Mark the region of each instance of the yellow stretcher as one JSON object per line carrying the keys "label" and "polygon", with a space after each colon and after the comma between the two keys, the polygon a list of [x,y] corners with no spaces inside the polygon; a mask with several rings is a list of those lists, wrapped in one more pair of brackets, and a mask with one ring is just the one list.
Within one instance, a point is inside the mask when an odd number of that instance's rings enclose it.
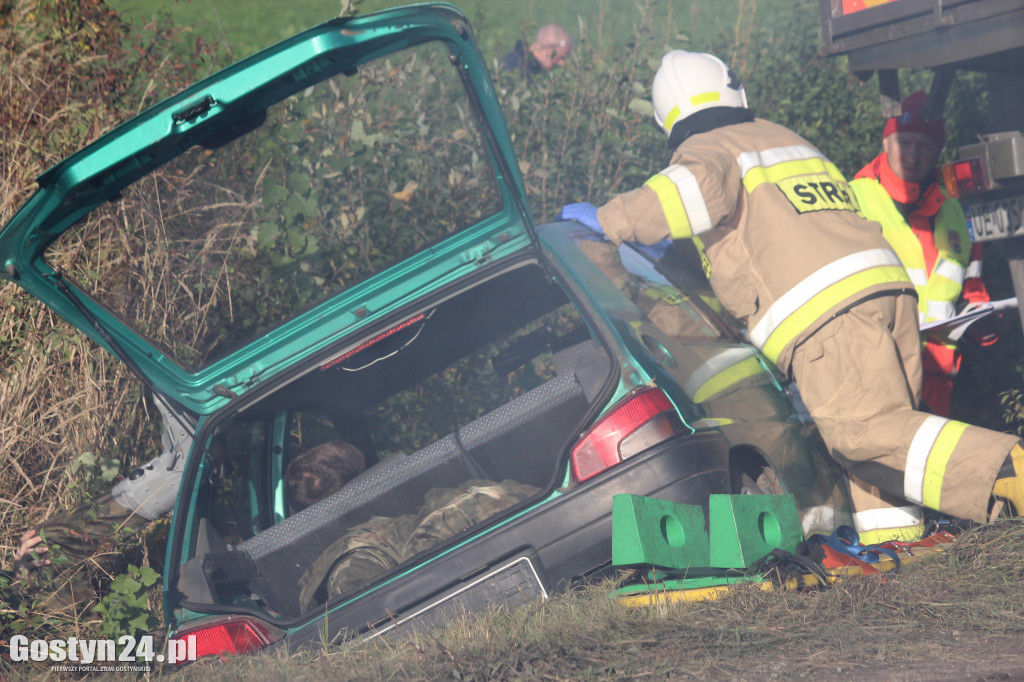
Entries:
{"label": "yellow stretcher", "polygon": [[[717,578],[696,578],[627,586],[616,591],[618,602],[630,607],[650,606],[676,602],[696,602],[713,600],[726,593],[738,584],[753,584],[767,592],[776,589],[791,590],[806,589],[835,584],[847,578],[864,575],[865,571],[859,564],[825,569],[826,580],[811,573],[804,574],[800,579],[790,578],[779,586],[762,576],[748,576]],[[921,558],[943,551],[950,544],[945,543],[934,546],[919,546],[900,551],[900,566]],[[869,565],[882,574],[894,571],[896,563],[889,557],[880,557],[877,563]]]}

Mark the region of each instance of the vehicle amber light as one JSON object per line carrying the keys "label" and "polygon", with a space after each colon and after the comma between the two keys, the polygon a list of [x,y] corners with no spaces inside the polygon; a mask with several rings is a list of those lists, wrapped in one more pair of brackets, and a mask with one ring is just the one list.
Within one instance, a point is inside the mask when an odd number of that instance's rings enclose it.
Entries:
{"label": "vehicle amber light", "polygon": [[195,659],[213,655],[240,655],[252,653],[280,639],[279,635],[275,636],[269,629],[257,621],[245,618],[236,618],[229,621],[215,623],[192,630],[183,631],[175,634],[175,639],[195,638]]}
{"label": "vehicle amber light", "polygon": [[670,400],[659,388],[645,388],[630,395],[611,410],[611,412],[590,429],[573,449],[571,457],[572,472],[577,482],[583,482],[637,454],[681,432],[683,426]]}
{"label": "vehicle amber light", "polygon": [[948,196],[953,197],[966,196],[984,191],[988,188],[988,184],[983,159],[976,157],[942,165],[942,173]]}

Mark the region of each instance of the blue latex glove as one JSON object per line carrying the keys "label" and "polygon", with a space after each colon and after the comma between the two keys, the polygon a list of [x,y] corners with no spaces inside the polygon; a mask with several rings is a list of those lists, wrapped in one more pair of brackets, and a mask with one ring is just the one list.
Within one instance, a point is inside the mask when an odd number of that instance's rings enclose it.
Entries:
{"label": "blue latex glove", "polygon": [[[588,201],[564,205],[557,217],[558,219],[573,220],[603,235],[604,233],[597,216],[597,208]],[[639,242],[628,242],[631,246],[651,259],[657,260],[663,257],[667,251],[672,241],[669,237],[650,245],[643,244]]]}
{"label": "blue latex glove", "polygon": [[557,218],[565,220],[574,220],[589,228],[598,232],[604,234],[597,216],[597,208],[589,202],[581,202],[565,205],[558,214]]}

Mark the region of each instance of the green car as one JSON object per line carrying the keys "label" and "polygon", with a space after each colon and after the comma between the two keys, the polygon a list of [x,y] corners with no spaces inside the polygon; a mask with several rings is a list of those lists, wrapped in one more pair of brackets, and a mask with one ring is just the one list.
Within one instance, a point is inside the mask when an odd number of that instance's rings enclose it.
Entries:
{"label": "green car", "polygon": [[[126,362],[161,397],[166,427],[177,433],[164,590],[165,617],[174,636],[196,635],[198,656],[379,634],[438,622],[451,613],[545,596],[610,568],[612,496],[623,492],[706,506],[710,493],[785,492],[795,497],[805,532],[828,532],[851,519],[846,489],[807,417],[799,414],[777,371],[717,311],[699,269],[680,245],[655,261],[627,245],[617,250],[576,222],[536,226],[498,98],[465,16],[448,4],[423,4],[326,22],[231,66],[137,116],[39,176],[39,190],[0,233],[0,275],[20,285]],[[307,506],[296,499],[293,463],[318,446],[341,441],[359,453],[339,488]]]}

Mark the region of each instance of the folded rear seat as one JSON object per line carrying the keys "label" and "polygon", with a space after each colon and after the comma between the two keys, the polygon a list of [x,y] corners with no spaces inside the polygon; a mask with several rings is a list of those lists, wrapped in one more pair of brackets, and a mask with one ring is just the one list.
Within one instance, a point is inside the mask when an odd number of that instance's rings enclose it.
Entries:
{"label": "folded rear seat", "polygon": [[298,579],[326,547],[353,526],[375,515],[395,516],[395,499],[403,499],[406,507],[409,499],[420,499],[429,488],[455,486],[470,479],[487,477],[498,481],[507,478],[541,487],[554,475],[552,456],[565,444],[565,419],[581,419],[588,401],[608,376],[608,355],[590,340],[555,353],[555,377],[428,446],[408,455],[394,454],[359,475],[334,494],[245,541],[237,547],[254,562],[263,594],[268,588],[275,593],[263,595],[272,606],[293,617],[299,595]]}

